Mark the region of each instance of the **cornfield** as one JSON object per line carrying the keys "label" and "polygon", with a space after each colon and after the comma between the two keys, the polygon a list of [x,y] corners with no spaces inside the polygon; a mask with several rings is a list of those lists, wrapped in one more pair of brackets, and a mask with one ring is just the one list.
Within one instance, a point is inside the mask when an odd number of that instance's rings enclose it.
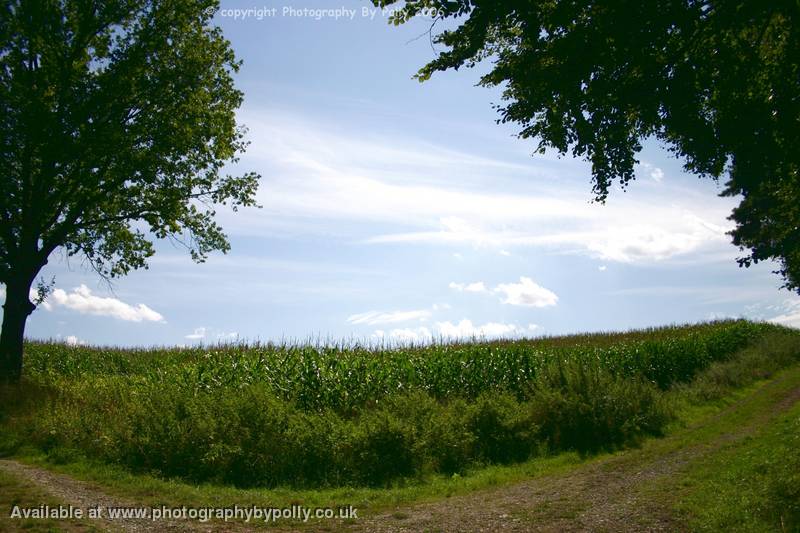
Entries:
{"label": "cornfield", "polygon": [[485,391],[501,389],[525,400],[530,391],[530,384],[543,368],[570,362],[593,368],[598,367],[622,377],[641,376],[664,390],[676,382],[684,382],[712,362],[726,358],[755,338],[778,326],[740,320],[628,332],[512,341],[449,343],[382,349],[354,346],[233,345],[204,348],[135,350],[92,348],[52,343],[31,343],[27,345],[25,362],[27,374],[37,380],[79,379],[92,375],[129,377],[138,382],[178,384],[198,392],[222,388],[239,388],[253,384],[266,384],[276,396],[306,410],[332,409],[347,411],[399,392],[423,391],[438,399],[455,397],[474,399]]}
{"label": "cornfield", "polygon": [[[646,435],[658,435],[674,415],[670,395],[676,384],[689,383],[713,363],[738,365],[738,384],[760,371],[737,354],[756,349],[762,365],[790,365],[800,351],[800,334],[778,326],[741,320],[631,332],[509,341],[446,343],[385,348],[353,345],[241,345],[141,350],[71,346],[33,341],[25,346],[25,392],[0,389],[0,454],[31,446],[59,461],[82,457],[169,477],[237,485],[311,487],[353,485],[383,485],[403,479],[442,473],[449,475],[487,464],[521,461],[535,455],[569,449],[590,452],[628,445]],[[757,343],[780,338],[787,354],[774,358]],[[711,377],[695,396],[710,397],[725,381]]]}

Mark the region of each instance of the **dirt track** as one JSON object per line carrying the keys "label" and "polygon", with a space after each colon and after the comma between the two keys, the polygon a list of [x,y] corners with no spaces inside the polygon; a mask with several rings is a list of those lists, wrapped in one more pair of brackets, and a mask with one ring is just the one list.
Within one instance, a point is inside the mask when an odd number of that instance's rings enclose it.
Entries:
{"label": "dirt track", "polygon": [[[753,434],[772,418],[785,411],[800,399],[800,387],[796,372],[792,383],[788,377],[771,382],[713,417],[676,435],[652,441],[641,449],[631,450],[579,468],[568,474],[542,477],[518,484],[421,505],[401,508],[361,521],[355,529],[382,532],[437,531],[455,532],[460,531],[678,531],[687,530],[681,519],[673,514],[673,506],[680,494],[679,474],[695,461],[701,461],[723,447]],[[745,407],[756,402],[760,405],[756,414],[737,425],[735,431],[726,430]]]}
{"label": "dirt track", "polygon": [[[663,439],[650,440],[645,446],[590,463],[565,474],[540,477],[521,483],[429,503],[400,507],[380,514],[364,517],[354,524],[338,524],[325,530],[398,532],[415,531],[642,531],[680,531],[687,529],[672,507],[680,495],[679,474],[696,461],[701,461],[723,447],[751,435],[773,418],[800,400],[800,371],[794,371],[777,380],[770,382],[718,414],[697,425]],[[20,478],[28,480],[66,504],[85,508],[98,505],[108,507],[136,506],[136,502],[110,496],[97,486],[40,468],[9,460],[0,460],[0,469]],[[111,520],[107,518],[96,524],[104,529],[136,532],[145,531],[213,531],[246,530],[244,526],[202,524],[186,521],[159,521],[156,528],[151,520],[134,518]]]}

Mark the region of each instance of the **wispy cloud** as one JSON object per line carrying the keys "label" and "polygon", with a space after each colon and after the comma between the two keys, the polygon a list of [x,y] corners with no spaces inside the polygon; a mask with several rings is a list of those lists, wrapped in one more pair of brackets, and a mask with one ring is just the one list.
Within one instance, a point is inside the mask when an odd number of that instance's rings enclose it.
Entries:
{"label": "wispy cloud", "polygon": [[521,276],[518,283],[506,283],[500,284],[489,290],[482,281],[465,284],[461,283],[451,282],[449,287],[460,292],[490,293],[497,294],[500,298],[502,303],[517,306],[541,307],[556,306],[559,297],[552,291],[541,286],[528,277]]}
{"label": "wispy cloud", "polygon": [[796,328],[800,328],[800,300],[786,300],[782,307],[782,311],[780,314],[769,319],[770,322],[776,323],[782,325]]}
{"label": "wispy cloud", "polygon": [[238,332],[234,332],[216,331],[212,329],[204,327],[194,328],[193,332],[184,336],[185,339],[195,341],[212,340],[216,339],[217,342],[225,342],[236,341],[239,337]]}
{"label": "wispy cloud", "polygon": [[[402,243],[413,244],[465,245],[500,247],[529,246],[564,250],[579,253],[603,260],[626,263],[635,263],[661,261],[692,252],[711,244],[728,243],[726,233],[729,228],[711,223],[694,214],[676,208],[674,214],[662,207],[646,214],[648,207],[644,205],[631,210],[623,217],[616,213],[616,217],[600,213],[591,221],[580,224],[565,222],[564,228],[548,230],[543,227],[530,227],[517,230],[496,228],[471,224],[465,220],[452,217],[442,218],[439,222],[439,229],[434,231],[400,232],[370,237],[364,241],[370,244]],[[630,224],[630,220],[650,220],[634,226]],[[609,208],[594,206],[599,211]]]}
{"label": "wispy cloud", "polygon": [[652,179],[657,182],[661,182],[664,176],[663,170],[659,167],[647,162],[643,162],[639,164],[640,170],[643,170],[646,175]]}
{"label": "wispy cloud", "polygon": [[[536,157],[527,165],[513,164],[422,143],[409,138],[366,139],[361,133],[337,130],[287,114],[249,111],[243,117],[259,150],[247,164],[271,166],[261,172],[269,177],[259,196],[263,210],[240,213],[224,224],[233,232],[265,232],[265,226],[281,224],[279,234],[294,224],[294,231],[330,235],[330,223],[339,221],[339,238],[372,245],[395,243],[485,247],[508,251],[516,247],[538,247],[584,254],[606,261],[630,263],[662,261],[710,247],[728,245],[730,224],[726,219],[736,199],[709,197],[707,193],[658,182],[664,171],[648,163],[641,167],[653,180],[632,192],[616,194],[606,205],[591,205],[587,179],[564,182],[560,173],[585,174],[580,162],[564,160],[557,175],[553,168]],[[500,173],[509,185],[501,193],[487,187]],[[347,224],[351,221],[371,221],[371,225]]]}
{"label": "wispy cloud", "polygon": [[449,288],[456,290],[460,292],[474,292],[478,293],[485,292],[490,292],[482,281],[477,282],[469,283],[467,284],[451,282],[449,285]]}
{"label": "wispy cloud", "polygon": [[71,346],[86,345],[88,341],[81,339],[74,335],[69,335],[65,337],[64,336],[64,341],[67,345]]}
{"label": "wispy cloud", "polygon": [[203,340],[206,336],[206,327],[200,327],[194,329],[192,333],[185,335],[185,338],[191,340]]}
{"label": "wispy cloud", "polygon": [[555,306],[558,301],[558,296],[551,291],[537,284],[531,279],[527,277],[520,277],[519,283],[500,284],[493,291],[504,295],[502,303],[518,306],[542,307]]}
{"label": "wispy cloud", "polygon": [[82,314],[86,314],[111,317],[126,321],[137,322],[147,321],[160,322],[164,320],[164,316],[142,303],[133,306],[116,298],[96,296],[86,285],[82,284],[68,293],[62,289],[55,289],[43,304],[44,308],[50,310],[56,307],[62,307],[77,311]]}
{"label": "wispy cloud", "polygon": [[534,324],[523,327],[513,323],[505,323],[491,322],[481,325],[474,325],[471,320],[463,319],[457,323],[445,322],[437,323],[438,330],[441,335],[447,338],[470,338],[474,337],[495,338],[517,336],[530,333],[539,328]]}
{"label": "wispy cloud", "polygon": [[387,324],[405,322],[413,320],[418,320],[423,321],[429,318],[432,314],[431,310],[424,309],[419,310],[397,311],[386,312],[376,311],[370,311],[352,315],[347,318],[348,323],[356,325],[360,324],[373,325]]}
{"label": "wispy cloud", "polygon": [[481,325],[475,325],[470,319],[463,319],[455,323],[450,321],[438,322],[431,328],[423,326],[414,328],[396,328],[389,331],[377,330],[373,333],[374,338],[388,340],[392,342],[428,342],[438,339],[450,340],[480,338],[489,339],[518,337],[531,334],[540,327],[534,323],[526,326],[520,326],[514,323],[489,322]]}

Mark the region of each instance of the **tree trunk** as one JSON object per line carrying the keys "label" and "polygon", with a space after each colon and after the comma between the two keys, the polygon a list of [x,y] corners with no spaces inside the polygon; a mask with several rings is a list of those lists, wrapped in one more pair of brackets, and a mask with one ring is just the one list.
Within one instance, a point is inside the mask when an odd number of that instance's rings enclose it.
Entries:
{"label": "tree trunk", "polygon": [[22,373],[23,351],[23,344],[25,325],[28,317],[36,307],[30,302],[29,293],[35,275],[33,276],[21,276],[10,279],[6,286],[6,300],[3,306],[3,316],[2,329],[0,333],[0,382],[13,383],[19,382]]}

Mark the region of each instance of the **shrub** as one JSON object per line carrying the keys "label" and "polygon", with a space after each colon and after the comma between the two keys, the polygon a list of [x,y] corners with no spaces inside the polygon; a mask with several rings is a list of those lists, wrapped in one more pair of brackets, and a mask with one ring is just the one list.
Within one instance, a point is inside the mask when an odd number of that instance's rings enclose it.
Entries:
{"label": "shrub", "polygon": [[654,385],[639,378],[622,378],[595,366],[569,362],[555,365],[540,373],[533,387],[531,404],[532,418],[540,428],[540,435],[552,449],[573,449],[583,452],[590,452],[605,448],[612,448],[627,444],[644,434],[657,434],[671,417],[670,411]]}
{"label": "shrub", "polygon": [[0,388],[0,452],[33,444],[59,462],[81,455],[165,476],[246,486],[384,485],[399,479],[436,473],[456,474],[478,464],[521,462],[544,448],[590,452],[624,446],[648,434],[658,434],[670,418],[666,389],[677,388],[698,401],[715,397],[797,360],[798,333],[775,326],[738,321],[628,333],[509,342],[447,344],[376,351],[361,347],[317,347],[233,346],[210,350],[132,351],[39,344],[26,345],[27,380],[20,389]]}
{"label": "shrub", "polygon": [[462,399],[456,398],[432,412],[425,425],[421,438],[416,445],[423,460],[421,467],[422,472],[441,472],[450,474],[463,472],[475,460],[474,453],[477,437],[469,428],[467,416],[469,409],[468,403]]}
{"label": "shrub", "polygon": [[468,409],[468,426],[474,437],[474,455],[488,463],[507,463],[527,459],[537,447],[538,428],[529,404],[518,402],[513,395],[499,391],[494,393],[485,393],[478,397],[475,403]]}
{"label": "shrub", "polygon": [[753,344],[740,351],[735,358],[713,363],[702,373],[697,376],[690,384],[680,387],[682,394],[694,403],[700,403],[721,398],[733,389],[748,385],[758,380],[768,378],[777,371],[800,360],[800,352],[797,333],[792,331],[776,331],[753,341]]}
{"label": "shrub", "polygon": [[347,468],[356,482],[371,485],[380,485],[397,478],[410,476],[414,472],[413,441],[411,428],[406,422],[388,409],[367,410],[358,420],[349,423],[345,457]]}

